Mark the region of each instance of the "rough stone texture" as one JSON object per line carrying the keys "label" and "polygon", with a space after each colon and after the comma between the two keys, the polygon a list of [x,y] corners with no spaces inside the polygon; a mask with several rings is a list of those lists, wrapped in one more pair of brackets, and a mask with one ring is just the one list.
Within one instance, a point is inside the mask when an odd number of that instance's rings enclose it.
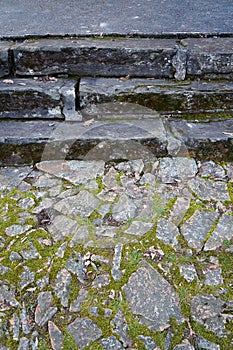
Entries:
{"label": "rough stone texture", "polygon": [[190,198],[180,197],[178,197],[169,216],[169,219],[173,224],[178,225],[180,224],[184,217],[187,210],[188,210],[190,203]]}
{"label": "rough stone texture", "polygon": [[225,328],[226,318],[221,315],[223,311],[225,306],[225,302],[220,299],[215,297],[211,295],[203,295],[197,294],[191,301],[191,312],[193,319],[205,326],[209,330],[215,333],[218,337],[222,337],[225,332]]}
{"label": "rough stone texture", "polygon": [[28,339],[24,337],[20,339],[19,345],[17,349],[18,350],[29,350],[29,343],[30,343],[29,339]]}
{"label": "rough stone texture", "polygon": [[186,340],[180,344],[175,346],[173,349],[174,350],[195,350],[195,349],[190,343],[188,340]]}
{"label": "rough stone texture", "polygon": [[136,217],[137,209],[137,208],[133,201],[125,194],[123,194],[120,198],[118,202],[113,205],[112,210],[112,215],[115,220],[120,222],[122,221],[126,221],[129,219]]}
{"label": "rough stone texture", "polygon": [[0,118],[29,119],[63,119],[60,89],[64,82],[54,82],[48,81],[46,82],[36,81],[32,79],[12,79],[13,84],[7,84],[0,80]]}
{"label": "rough stone texture", "polygon": [[58,350],[62,349],[63,345],[64,336],[60,330],[53,322],[49,321],[48,324],[48,330],[49,332],[51,345],[53,350]]}
{"label": "rough stone texture", "polygon": [[16,300],[13,290],[12,292],[9,287],[6,285],[2,284],[1,286],[0,284],[0,304],[1,306],[0,311],[3,311],[8,310],[11,308],[16,308],[20,307],[20,303]]}
{"label": "rough stone texture", "polygon": [[25,226],[20,225],[14,224],[8,227],[7,228],[5,232],[6,235],[10,237],[17,236],[22,234],[26,232],[33,226],[29,225],[25,225]]}
{"label": "rough stone texture", "polygon": [[70,239],[69,247],[73,247],[77,244],[81,242],[87,241],[90,234],[87,226],[80,226],[82,227],[78,228],[72,237],[71,241]]}
{"label": "rough stone texture", "polygon": [[175,225],[171,222],[170,222],[166,219],[163,218],[159,219],[157,226],[156,233],[157,238],[163,241],[163,242],[172,246],[176,246],[178,244],[177,235],[178,237],[180,233],[176,225]]}
{"label": "rough stone texture", "polygon": [[204,245],[203,241],[204,241],[209,231],[210,231],[218,217],[218,213],[214,212],[209,212],[199,211],[197,210],[190,219],[187,220],[181,227],[181,232],[182,234],[188,242],[189,246],[190,246],[197,249],[201,249]]}
{"label": "rough stone texture", "polygon": [[151,337],[147,336],[139,335],[138,338],[140,340],[144,343],[146,350],[154,350],[156,349],[156,345],[154,341]]}
{"label": "rough stone texture", "polygon": [[57,311],[57,307],[52,307],[53,301],[52,293],[50,292],[41,292],[38,296],[38,303],[35,312],[35,321],[39,326],[43,326],[54,316]]}
{"label": "rough stone texture", "polygon": [[233,54],[232,50],[233,44],[233,39],[229,37],[226,41],[224,38],[201,38],[197,39],[188,39],[182,40],[183,45],[188,46],[187,59],[187,77],[196,77],[201,76],[206,78],[227,77],[231,77],[233,72],[232,65]]}
{"label": "rough stone texture", "polygon": [[132,312],[142,316],[141,322],[147,325],[150,329],[158,331],[159,330],[163,330],[169,327],[169,321],[170,317],[176,318],[179,324],[183,321],[179,306],[179,299],[171,285],[153,268],[148,264],[144,262],[142,267],[132,274],[127,283],[123,288],[126,295],[126,298]]}
{"label": "rough stone texture", "polygon": [[79,192],[76,196],[72,196],[67,198],[60,201],[54,205],[54,209],[64,214],[69,215],[76,217],[79,215],[84,218],[85,218],[89,217],[92,212],[97,208],[99,204],[99,200],[86,190],[84,190]]}
{"label": "rough stone texture", "polygon": [[215,257],[210,257],[210,259],[211,265],[209,266],[205,269],[203,271],[205,278],[205,284],[208,285],[213,286],[217,286],[223,284],[222,270],[220,266],[219,267],[219,262],[217,258]]}
{"label": "rough stone texture", "polygon": [[36,167],[41,171],[45,172],[68,181],[75,185],[86,184],[89,180],[94,179],[99,176],[102,176],[104,172],[104,161],[72,161],[60,160],[62,161],[56,160],[58,161],[46,161],[37,163]]}
{"label": "rough stone texture", "polygon": [[[69,151],[68,159],[84,159],[97,159],[109,161],[110,160],[139,158],[143,156],[152,159],[156,156],[160,156],[164,157],[167,153],[167,138],[164,126],[168,124],[174,134],[176,134],[184,143],[186,153],[190,152],[195,156],[217,160],[232,160],[233,149],[232,134],[233,121],[230,119],[222,121],[209,123],[198,123],[188,122],[184,120],[165,120],[163,124],[161,119],[156,119],[121,121],[109,122],[111,121],[97,121],[87,128],[81,123],[52,122],[52,125],[45,121],[26,121],[22,122],[6,121],[1,121],[0,136],[0,140],[1,154],[0,165],[19,164],[28,164],[40,161],[43,154],[43,160],[60,159],[65,159]],[[15,146],[17,143],[17,155],[15,152]]]}
{"label": "rough stone texture", "polygon": [[121,243],[117,243],[119,244],[116,244],[114,251],[113,266],[111,272],[112,276],[115,281],[120,280],[120,279],[122,275],[122,270],[121,272],[120,268],[122,253],[123,245]]}
{"label": "rough stone texture", "polygon": [[131,235],[142,236],[150,230],[154,225],[153,223],[148,223],[141,221],[134,221],[130,226],[130,227],[124,232]]}
{"label": "rough stone texture", "polygon": [[188,264],[180,266],[180,272],[181,276],[183,276],[187,282],[191,282],[196,278],[198,281],[198,278],[196,270],[194,265],[189,265]]}
{"label": "rough stone texture", "polygon": [[79,312],[82,304],[86,299],[87,295],[88,295],[88,291],[84,289],[80,289],[79,292],[78,296],[75,301],[71,303],[70,307],[70,311],[73,312]]}
{"label": "rough stone texture", "polygon": [[217,164],[213,161],[204,161],[203,163],[202,161],[199,167],[199,175],[205,177],[209,177],[213,178],[217,180],[222,180],[226,179],[226,174],[224,168],[218,164]]}
{"label": "rough stone texture", "polygon": [[124,348],[120,342],[119,342],[115,336],[110,336],[112,337],[104,338],[101,340],[101,344],[104,350],[123,350]]}
{"label": "rough stone texture", "polygon": [[[232,84],[230,81],[225,83],[216,81],[212,82],[192,81],[179,82],[168,80],[156,79],[152,80],[144,79],[131,79],[123,81],[118,79],[106,78],[82,78],[80,84],[80,103],[82,107],[87,107],[94,102],[102,104],[114,100],[118,100],[134,104],[139,104],[138,109],[132,110],[132,113],[139,118],[145,118],[147,115],[153,117],[152,110],[167,113],[187,113],[216,112],[216,110],[226,112],[232,110],[233,105],[231,100],[232,92]],[[85,109],[81,114],[85,115],[87,111],[100,118],[108,114],[107,109],[105,113],[101,113],[97,105],[97,112],[95,107]],[[124,116],[127,118],[127,109]],[[113,116],[114,114],[115,110],[111,110]],[[149,107],[143,109],[142,106]]]}
{"label": "rough stone texture", "polygon": [[233,235],[233,216],[228,214],[223,214],[223,215],[220,219],[214,231],[211,236],[207,241],[204,247],[205,252],[206,251],[210,250],[214,250],[221,246],[224,242],[224,240],[230,241],[232,239]]}
{"label": "rough stone texture", "polygon": [[72,278],[71,274],[65,269],[63,268],[62,270],[58,272],[53,288],[54,288],[54,291],[59,299],[62,305],[62,306],[66,307],[68,306],[69,294],[69,288]]}
{"label": "rough stone texture", "polygon": [[102,333],[102,332],[91,319],[87,318],[77,318],[76,320],[67,327],[67,331],[72,335],[75,341],[75,342],[80,349],[82,349],[86,347],[92,342],[101,337]]}
{"label": "rough stone texture", "polygon": [[121,310],[118,310],[114,318],[111,320],[110,324],[112,327],[113,333],[118,335],[122,343],[124,348],[130,347],[132,343],[131,339],[129,338],[128,331],[128,326],[126,322],[126,320]]}
{"label": "rough stone texture", "polygon": [[178,157],[174,158],[162,158],[159,163],[159,166],[157,176],[158,180],[162,182],[163,183],[172,183],[175,181],[184,180],[188,181],[187,180],[194,177],[198,171],[196,163],[194,159],[190,159],[183,157]]}
{"label": "rough stone texture", "polygon": [[212,342],[211,342],[200,336],[198,336],[197,339],[196,343],[198,347],[204,350],[221,350],[220,347],[220,345],[215,344]]}
{"label": "rough stone texture", "polygon": [[224,182],[219,181],[207,180],[200,178],[197,178],[190,180],[188,184],[193,192],[200,198],[204,200],[210,200],[221,201],[230,200],[230,198],[228,192],[227,184]]}
{"label": "rough stone texture", "polygon": [[20,276],[20,280],[18,284],[21,291],[26,287],[32,283],[34,282],[35,273],[31,271],[30,270],[27,266],[24,266],[23,272],[22,272]]}
{"label": "rough stone texture", "polygon": [[19,75],[44,75],[59,74],[63,73],[71,75],[82,76],[103,76],[120,77],[126,75],[135,76],[158,77],[164,77],[173,78],[173,72],[172,59],[176,52],[176,44],[174,40],[170,39],[156,40],[158,39],[138,39],[128,38],[120,40],[103,39],[95,40],[86,38],[82,40],[77,39],[73,40],[68,39],[52,40],[45,39],[38,41],[28,41],[14,46],[13,53],[14,51],[16,73]]}
{"label": "rough stone texture", "polygon": [[[10,190],[20,185],[20,184],[26,176],[30,174],[32,170],[32,168],[28,166],[24,167],[16,168],[0,168],[0,190],[2,191],[8,189],[6,190]],[[1,165],[1,160],[0,163]]]}
{"label": "rough stone texture", "polygon": [[9,74],[8,59],[8,51],[12,43],[8,42],[0,42],[0,77],[3,77]]}
{"label": "rough stone texture", "polygon": [[57,215],[52,222],[52,224],[48,226],[48,229],[52,236],[55,241],[64,240],[65,238],[70,236],[76,232],[78,228],[78,223],[75,221],[69,218],[64,215]]}

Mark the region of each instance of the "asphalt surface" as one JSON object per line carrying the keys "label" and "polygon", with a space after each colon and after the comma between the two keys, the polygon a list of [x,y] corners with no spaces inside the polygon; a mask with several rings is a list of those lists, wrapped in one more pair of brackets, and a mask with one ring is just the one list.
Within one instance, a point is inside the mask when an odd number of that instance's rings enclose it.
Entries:
{"label": "asphalt surface", "polygon": [[62,35],[119,34],[125,35],[130,34],[153,35],[184,34],[182,35],[199,34],[233,34],[233,1],[229,0],[185,0],[114,0],[100,0],[96,1],[92,0],[33,0],[23,0],[19,1],[15,0],[1,0],[0,23],[0,38],[25,37],[29,36]]}

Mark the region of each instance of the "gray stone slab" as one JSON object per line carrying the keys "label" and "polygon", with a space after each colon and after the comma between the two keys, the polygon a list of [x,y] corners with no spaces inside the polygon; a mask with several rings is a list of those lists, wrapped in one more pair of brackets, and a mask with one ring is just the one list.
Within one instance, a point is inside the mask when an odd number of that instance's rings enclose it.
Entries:
{"label": "gray stone slab", "polygon": [[[52,124],[44,121],[40,121],[10,122],[2,121],[0,127],[0,144],[1,152],[0,165],[30,163],[38,162],[41,160],[61,159],[65,159],[69,151],[68,159],[97,159],[101,160],[132,159],[137,159],[141,156],[151,159],[156,156],[165,156],[167,153],[167,138],[165,128],[161,119],[152,120],[123,121],[113,123],[96,121],[93,125],[86,127],[81,123],[52,122]],[[232,160],[233,148],[233,120],[228,120],[209,123],[195,123],[184,121],[174,121],[170,120],[166,122],[173,133],[184,142],[186,153],[191,152],[193,156],[200,158],[219,160]],[[17,154],[15,151],[15,145],[17,145]]]}
{"label": "gray stone slab", "polygon": [[147,325],[151,330],[161,331],[169,327],[170,317],[175,317],[180,324],[183,320],[179,305],[179,299],[174,289],[158,272],[147,263],[143,262],[143,265],[135,272],[131,276],[123,289],[126,295],[126,298],[131,310],[134,314],[141,315],[141,322]]}
{"label": "gray stone slab", "polygon": [[30,35],[63,35],[67,34],[71,35],[110,34],[148,34],[152,35],[171,34],[182,34],[198,33],[207,34],[232,33],[232,22],[233,4],[227,0],[219,1],[210,0],[206,1],[197,0],[196,4],[170,0],[163,2],[156,0],[143,1],[129,0],[110,1],[107,3],[98,2],[94,3],[90,0],[84,2],[68,0],[65,4],[54,1],[48,1],[42,0],[32,3],[27,0],[22,0],[19,4],[16,0],[12,1],[3,0],[1,4],[0,31],[0,37],[20,37]]}
{"label": "gray stone slab", "polygon": [[214,231],[211,236],[207,241],[204,247],[205,252],[206,251],[210,250],[214,250],[221,246],[224,242],[224,240],[229,241],[232,239],[233,235],[233,216],[228,214],[223,214],[223,215],[220,219]]}
{"label": "gray stone slab", "polygon": [[67,328],[67,330],[73,337],[77,346],[81,349],[85,348],[86,347],[92,342],[101,337],[102,333],[102,332],[92,320],[88,318],[76,318],[74,322],[70,324]]}
{"label": "gray stone slab", "polygon": [[[205,112],[227,112],[233,110],[232,97],[232,90],[233,86],[232,82],[203,81],[192,81],[178,82],[166,79],[130,79],[126,80],[109,78],[83,78],[80,82],[79,90],[80,104],[82,107],[86,107],[88,115],[92,110],[92,114],[96,113],[101,114],[94,108],[88,108],[89,104],[107,102],[115,100],[142,105],[132,112],[140,118],[144,118],[148,113],[153,117],[152,110],[140,107],[143,106],[167,114],[172,113],[176,115],[183,113],[193,113],[199,114]],[[85,115],[86,111],[81,112]],[[107,112],[104,117],[107,118]]]}
{"label": "gray stone slab", "polygon": [[176,225],[164,218],[160,218],[158,221],[156,231],[156,236],[157,238],[165,243],[174,247],[174,246],[178,245],[178,242],[177,237],[178,237],[180,233]]}
{"label": "gray stone slab", "polygon": [[218,213],[214,212],[209,212],[199,211],[197,210],[181,227],[181,232],[184,237],[187,241],[189,245],[190,246],[196,249],[202,249],[202,248],[204,244],[203,240],[204,241],[208,233],[211,229],[215,223],[219,215]]}
{"label": "gray stone slab", "polygon": [[53,307],[52,304],[53,304],[53,300],[52,293],[50,292],[40,292],[38,296],[38,303],[35,312],[35,321],[40,327],[46,325],[47,325],[48,321],[54,316],[57,311],[57,307]]}
{"label": "gray stone slab", "polygon": [[20,184],[23,180],[25,178],[32,172],[32,168],[27,166],[27,167],[14,168],[12,167],[4,168],[0,168],[0,190],[2,191],[6,189],[9,190],[15,188],[20,185]]}
{"label": "gray stone slab", "polygon": [[211,331],[217,335],[218,338],[224,336],[225,330],[226,318],[222,314],[224,309],[226,305],[224,301],[211,295],[204,295],[197,294],[191,301],[191,314],[194,320],[203,325],[206,329]]}
{"label": "gray stone slab", "polygon": [[57,275],[53,287],[55,293],[60,300],[62,306],[67,307],[68,307],[69,297],[69,288],[72,278],[71,274],[64,268],[60,270]]}
{"label": "gray stone slab", "polygon": [[126,75],[144,77],[163,77],[172,78],[174,70],[172,63],[172,59],[176,53],[176,44],[175,40],[169,39],[140,39],[128,38],[119,40],[105,39],[94,40],[90,38],[84,39],[67,39],[32,41],[28,41],[14,46],[13,50],[15,59],[15,68],[18,75],[24,76],[60,74],[62,73],[79,76],[103,76],[120,77]]}
{"label": "gray stone slab", "polygon": [[92,212],[97,208],[99,204],[99,200],[86,190],[81,190],[76,196],[72,196],[67,198],[60,201],[54,205],[54,209],[62,213],[76,217],[79,215],[84,218],[85,218],[89,217]]}
{"label": "gray stone slab", "polygon": [[55,161],[46,161],[37,163],[36,167],[41,171],[45,172],[60,178],[67,180],[75,185],[86,184],[88,181],[104,174],[104,167],[105,163],[102,161],[74,161],[59,160]]}
{"label": "gray stone slab", "polygon": [[186,181],[194,177],[198,171],[196,163],[194,159],[189,159],[186,157],[177,157],[175,158],[164,158],[160,159],[157,174],[157,179],[163,183],[172,183],[175,181]]}
{"label": "gray stone slab", "polygon": [[220,350],[220,345],[218,345],[214,343],[209,341],[202,337],[198,335],[197,340],[196,342],[198,347],[204,350]]}
{"label": "gray stone slab", "polygon": [[195,350],[195,349],[190,343],[188,340],[183,341],[181,344],[176,345],[173,349],[174,350]]}
{"label": "gray stone slab", "polygon": [[102,344],[103,349],[108,350],[123,350],[124,348],[123,346],[115,336],[110,336],[112,337],[104,338],[101,340],[101,346]]}
{"label": "gray stone slab", "polygon": [[134,221],[126,231],[125,229],[125,233],[132,235],[138,236],[141,237],[151,229],[154,225],[154,223],[149,223],[141,221]]}
{"label": "gray stone slab", "polygon": [[78,226],[77,222],[69,218],[64,215],[59,215],[55,217],[51,224],[51,225],[48,226],[48,229],[50,233],[55,241],[63,240],[67,237],[69,237],[77,232]]}
{"label": "gray stone slab", "polygon": [[8,60],[10,46],[14,43],[6,42],[0,42],[0,77],[3,77],[9,74],[9,71]]}
{"label": "gray stone slab", "polygon": [[209,179],[196,178],[189,181],[188,184],[192,191],[200,198],[204,200],[226,201],[230,199],[228,191],[228,188],[226,183],[221,181],[214,181],[210,179]]}
{"label": "gray stone slab", "polygon": [[225,40],[224,38],[201,38],[197,39],[191,38],[193,39],[186,39],[182,41],[183,45],[188,47],[187,58],[187,77],[200,76],[208,78],[213,78],[221,76],[224,77],[232,77],[233,73],[232,63],[233,57],[233,38],[229,38]]}
{"label": "gray stone slab", "polygon": [[63,344],[64,336],[60,330],[53,322],[49,321],[48,324],[48,330],[49,332],[51,345],[53,350],[60,350],[63,346]]}

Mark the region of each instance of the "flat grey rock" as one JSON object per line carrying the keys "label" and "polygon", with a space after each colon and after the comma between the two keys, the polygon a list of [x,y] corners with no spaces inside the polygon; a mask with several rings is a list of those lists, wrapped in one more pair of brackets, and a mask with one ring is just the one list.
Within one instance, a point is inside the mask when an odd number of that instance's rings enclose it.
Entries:
{"label": "flat grey rock", "polygon": [[214,181],[210,179],[209,179],[196,178],[189,181],[188,184],[192,191],[200,198],[204,200],[226,201],[231,199],[230,198],[228,192],[227,184],[224,182],[218,181]]}
{"label": "flat grey rock", "polygon": [[178,197],[169,216],[169,219],[173,224],[178,225],[180,224],[184,217],[187,210],[188,210],[190,203],[190,198],[182,197]]}
{"label": "flat grey rock", "polygon": [[121,197],[120,195],[119,201],[113,205],[112,210],[112,215],[115,220],[120,222],[122,221],[126,221],[129,219],[135,218],[137,215],[137,208],[133,201],[125,194],[124,193]]}
{"label": "flat grey rock", "polygon": [[28,338],[24,337],[20,339],[19,345],[17,349],[18,350],[29,350],[29,348],[30,340]]}
{"label": "flat grey rock", "polygon": [[90,235],[89,231],[87,226],[82,226],[77,229],[76,229],[74,234],[73,234],[71,239],[69,243],[69,247],[73,247],[77,244],[87,241]]}
{"label": "flat grey rock", "polygon": [[74,161],[76,160],[69,161],[63,160],[59,161],[53,160],[55,161],[45,161],[37,163],[36,167],[41,171],[48,173],[59,178],[65,179],[75,185],[86,184],[89,180],[94,179],[99,176],[102,176],[104,172],[104,161]]}
{"label": "flat grey rock", "polygon": [[31,228],[33,227],[30,225],[24,225],[24,226],[22,225],[14,224],[6,228],[5,233],[7,236],[12,237],[20,235],[26,232]]}
{"label": "flat grey rock", "polygon": [[62,306],[66,307],[68,306],[69,294],[69,288],[72,278],[71,274],[64,268],[63,269],[59,271],[56,277],[53,287],[55,293],[60,300]]}
{"label": "flat grey rock", "polygon": [[[195,7],[192,4],[169,0],[164,3],[158,1],[138,2],[134,0],[121,1],[117,4],[113,1],[109,1],[107,5],[102,3],[93,3],[89,0],[85,2],[74,2],[70,0],[63,4],[58,4],[54,1],[48,2],[41,0],[33,5],[30,1],[24,0],[19,3],[5,0],[2,3],[2,12],[0,20],[0,37],[24,37],[30,35],[36,36],[51,35],[71,35],[112,34],[119,35],[138,34],[151,35],[184,34],[188,35],[192,33],[203,34],[215,34],[224,33],[228,34],[232,33],[232,18],[233,8],[232,3],[225,0],[221,2],[209,1],[202,2],[198,0]],[[25,16],[26,12],[28,14],[29,22]],[[54,14],[54,20],[50,20]],[[205,18],[207,13],[208,19]]]}
{"label": "flat grey rock", "polygon": [[178,323],[184,322],[182,317],[179,305],[179,299],[174,289],[157,271],[148,264],[144,262],[142,267],[132,274],[129,280],[123,288],[124,292],[125,292],[127,301],[133,314],[142,315],[141,322],[147,325],[151,330],[161,331],[169,327],[170,317],[174,317]]}
{"label": "flat grey rock", "polygon": [[218,345],[214,343],[209,341],[202,337],[198,335],[197,339],[197,343],[196,341],[198,347],[204,350],[220,350],[220,345]]}
{"label": "flat grey rock", "polygon": [[64,215],[59,215],[55,217],[52,222],[51,225],[48,226],[48,229],[50,233],[55,241],[63,240],[67,237],[69,237],[73,235],[77,232],[78,227],[78,223],[75,221],[69,218]]}
{"label": "flat grey rock", "polygon": [[205,278],[205,285],[213,286],[217,286],[223,284],[222,270],[220,266],[219,267],[219,262],[217,258],[215,257],[210,257],[210,263],[212,264],[205,269],[203,271]]}
{"label": "flat grey rock", "polygon": [[156,349],[156,345],[154,340],[151,337],[147,336],[139,335],[138,338],[140,340],[144,343],[146,350],[154,350]]}
{"label": "flat grey rock", "polygon": [[81,308],[82,303],[86,300],[88,293],[88,291],[84,289],[80,289],[78,295],[78,297],[71,303],[70,308],[70,312],[79,312]]}
{"label": "flat grey rock", "polygon": [[125,229],[125,233],[132,235],[138,236],[141,237],[151,229],[154,225],[154,223],[149,223],[141,221],[134,221],[126,231]]}
{"label": "flat grey rock", "polygon": [[93,195],[89,192],[85,190],[81,190],[76,196],[72,196],[67,198],[60,201],[54,205],[54,209],[66,215],[70,215],[74,217],[76,217],[80,215],[81,217],[85,218],[89,217],[92,212],[98,207],[100,203],[98,199]]}
{"label": "flat grey rock", "polygon": [[9,287],[6,285],[2,284],[1,286],[0,284],[0,297],[1,307],[1,311],[9,310],[11,308],[16,308],[20,307],[20,303],[16,300],[13,290],[12,292]]}
{"label": "flat grey rock", "polygon": [[215,212],[209,212],[199,211],[197,210],[181,227],[181,232],[184,237],[188,242],[189,246],[190,246],[196,249],[200,249],[203,247],[206,236],[213,226],[219,215]]}
{"label": "flat grey rock", "polygon": [[190,264],[191,265],[187,264],[186,265],[182,265],[178,268],[180,268],[180,272],[181,276],[183,276],[187,282],[191,282],[196,278],[198,281],[198,278],[196,270],[194,265]]}
{"label": "flat grey rock", "polygon": [[183,157],[177,157],[175,158],[164,158],[160,159],[157,174],[157,179],[163,183],[172,183],[175,181],[186,181],[194,177],[198,171],[196,163],[194,159],[191,159]]}
{"label": "flat grey rock", "polygon": [[224,242],[224,240],[230,241],[232,239],[233,235],[233,216],[228,214],[223,214],[218,223],[210,238],[207,241],[204,247],[205,252],[206,251],[210,250],[214,250],[221,246]]}
{"label": "flat grey rock", "polygon": [[35,322],[41,327],[45,325],[47,325],[48,321],[54,316],[57,311],[57,307],[53,307],[52,304],[53,304],[53,300],[52,293],[50,292],[40,292],[38,296],[38,303],[35,312]]}
{"label": "flat grey rock", "polygon": [[2,191],[6,189],[9,190],[14,188],[20,185],[21,182],[31,173],[32,169],[31,167],[27,166],[25,167],[13,168],[7,167],[9,168],[0,168],[0,190]]}
{"label": "flat grey rock", "polygon": [[194,320],[203,325],[206,329],[211,331],[215,333],[219,337],[224,336],[225,330],[226,318],[222,314],[225,307],[225,302],[222,300],[211,295],[204,295],[196,294],[191,301],[191,313]]}
{"label": "flat grey rock", "polygon": [[32,283],[34,282],[35,277],[35,273],[32,271],[26,266],[24,266],[23,271],[20,276],[20,279],[18,283],[19,287],[21,291],[26,287]]}
{"label": "flat grey rock", "polygon": [[172,349],[174,350],[195,350],[195,348],[191,345],[189,341],[188,340],[181,343],[182,344],[177,345]]}
{"label": "flat grey rock", "polygon": [[101,337],[102,333],[102,332],[92,320],[88,318],[76,318],[74,322],[70,324],[67,328],[67,330],[73,337],[77,346],[81,349],[82,349],[90,345],[91,343],[92,342]]}
{"label": "flat grey rock", "polygon": [[222,180],[226,178],[226,174],[224,168],[218,164],[212,161],[202,161],[199,167],[199,175],[205,177],[209,177],[213,178],[217,180]]}
{"label": "flat grey rock", "polygon": [[102,344],[103,349],[108,350],[123,350],[124,348],[123,346],[115,336],[110,336],[112,337],[104,338],[101,340],[101,346]]}
{"label": "flat grey rock", "polygon": [[176,225],[164,218],[161,218],[158,220],[156,232],[156,237],[165,243],[170,245],[174,247],[174,246],[178,245],[178,242],[177,237],[178,237],[180,233]]}
{"label": "flat grey rock", "polygon": [[49,321],[48,324],[48,330],[49,332],[51,345],[53,350],[58,350],[62,349],[63,345],[64,336],[60,330],[53,322]]}

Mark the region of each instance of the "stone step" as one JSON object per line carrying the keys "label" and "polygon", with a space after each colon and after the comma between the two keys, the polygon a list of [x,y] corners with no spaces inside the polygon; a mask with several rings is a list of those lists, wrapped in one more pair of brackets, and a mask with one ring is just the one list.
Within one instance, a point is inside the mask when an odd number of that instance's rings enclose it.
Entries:
{"label": "stone step", "polygon": [[188,78],[233,79],[233,37],[189,38],[180,40],[176,39],[153,38],[105,37],[97,37],[95,38],[76,38],[27,40],[23,42],[12,42],[0,41],[0,77],[13,73],[20,77],[31,76],[66,74],[73,76],[110,77],[118,77],[122,76],[164,78],[183,80]]}
{"label": "stone step", "polygon": [[203,114],[208,113],[209,118],[212,112],[215,119],[217,114],[221,114],[225,115],[233,113],[233,83],[224,81],[215,82],[203,81],[191,81],[177,82],[169,80],[147,79],[130,79],[102,78],[83,78],[80,82],[79,93],[80,107],[87,107],[94,103],[103,103],[115,101],[135,103],[152,109],[165,114],[172,114],[176,117],[185,116],[192,119],[192,114],[195,119],[204,117]]}
{"label": "stone step", "polygon": [[54,159],[102,159],[106,161],[113,159],[137,159],[144,153],[148,152],[155,157],[162,156],[190,155],[200,159],[233,160],[233,119],[206,123],[196,123],[183,120],[164,119],[158,116],[152,119],[116,120],[109,121],[91,120],[87,122],[71,122],[57,121],[50,123],[46,121],[0,121],[0,165],[32,164],[41,160]]}
{"label": "stone step", "polygon": [[51,78],[47,77],[42,79],[34,79],[30,78],[26,79],[8,79],[0,80],[0,119],[55,119],[80,120],[80,114],[76,110],[76,81],[68,80],[58,80],[55,78]]}
{"label": "stone step", "polygon": [[[173,117],[192,119],[221,118],[229,118],[233,113],[233,83],[228,81],[211,82],[205,81],[191,81],[177,82],[169,80],[147,79],[138,78],[124,80],[117,78],[82,78],[79,84],[79,80],[65,79],[57,79],[49,76],[45,77],[6,79],[0,80],[0,119],[64,119],[67,121],[81,121],[82,116],[78,109],[81,109],[83,116],[94,117],[99,118],[98,114],[103,118],[113,118],[116,113],[118,118],[125,118],[126,114],[130,113],[132,118],[141,117],[142,111],[140,105],[164,114],[172,114]],[[114,102],[131,103],[129,109],[127,106],[119,113],[114,110],[114,105],[110,106],[109,102]],[[150,114],[150,110],[145,110],[145,114]]]}

